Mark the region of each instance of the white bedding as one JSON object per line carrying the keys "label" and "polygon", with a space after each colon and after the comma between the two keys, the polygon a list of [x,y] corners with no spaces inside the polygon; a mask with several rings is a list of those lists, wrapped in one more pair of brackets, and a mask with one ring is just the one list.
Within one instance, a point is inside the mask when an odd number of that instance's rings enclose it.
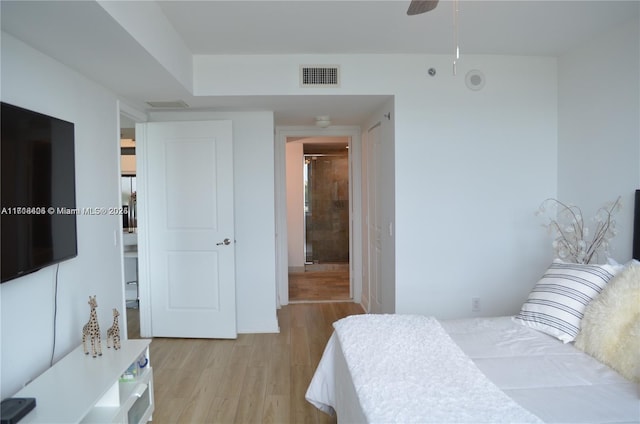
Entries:
{"label": "white bedding", "polygon": [[[545,422],[588,423],[640,423],[640,393],[637,385],[626,380],[614,371],[568,344],[514,322],[510,317],[484,318],[441,322],[443,328],[486,376],[515,402]],[[340,342],[334,334],[328,344],[307,392],[307,400],[327,412],[337,411],[339,422],[367,422],[372,414],[367,410],[363,411],[363,403],[351,377],[352,372],[346,363]],[[411,373],[411,365],[407,364],[407,373]],[[449,422],[460,421],[450,416]]]}

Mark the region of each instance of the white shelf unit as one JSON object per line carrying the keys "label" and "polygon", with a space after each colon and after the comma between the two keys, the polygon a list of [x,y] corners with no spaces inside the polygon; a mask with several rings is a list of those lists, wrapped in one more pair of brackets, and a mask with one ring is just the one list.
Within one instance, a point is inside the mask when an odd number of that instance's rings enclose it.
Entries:
{"label": "white shelf unit", "polygon": [[[144,423],[150,420],[154,408],[153,389],[153,374],[149,354],[150,338],[140,340],[125,340],[121,342],[121,350],[106,349],[106,340],[102,341],[103,355],[94,358],[90,355],[85,355],[81,345],[59,361],[17,393],[15,397],[36,397],[36,407],[22,419],[20,423],[121,423],[130,424]],[[131,380],[121,381],[121,376],[143,356],[147,364],[141,368],[137,376]]]}

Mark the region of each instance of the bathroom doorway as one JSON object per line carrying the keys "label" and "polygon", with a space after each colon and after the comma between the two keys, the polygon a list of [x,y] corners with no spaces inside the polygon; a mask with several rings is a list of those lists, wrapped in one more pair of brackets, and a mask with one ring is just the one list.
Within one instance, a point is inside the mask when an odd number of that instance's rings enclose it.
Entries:
{"label": "bathroom doorway", "polygon": [[[349,137],[314,137],[287,141],[287,189],[288,203],[291,207],[288,212],[288,224],[289,234],[300,243],[289,243],[289,301],[331,301],[351,299],[350,277],[349,273],[350,243],[350,184]],[[294,205],[298,200],[302,201],[300,209]]]}

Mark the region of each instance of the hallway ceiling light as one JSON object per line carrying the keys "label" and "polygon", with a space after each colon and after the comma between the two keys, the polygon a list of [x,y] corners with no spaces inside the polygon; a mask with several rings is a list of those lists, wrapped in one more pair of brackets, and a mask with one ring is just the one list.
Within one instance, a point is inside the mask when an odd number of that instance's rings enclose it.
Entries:
{"label": "hallway ceiling light", "polygon": [[325,128],[331,125],[330,117],[328,116],[316,116],[316,126],[323,128]]}

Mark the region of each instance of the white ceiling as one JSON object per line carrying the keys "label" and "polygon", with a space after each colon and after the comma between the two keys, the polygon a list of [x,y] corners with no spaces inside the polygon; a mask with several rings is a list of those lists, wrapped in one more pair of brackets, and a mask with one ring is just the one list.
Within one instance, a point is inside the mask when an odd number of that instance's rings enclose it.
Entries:
{"label": "white ceiling", "polygon": [[[252,1],[181,0],[157,2],[160,8],[192,54],[332,54],[377,53],[453,54],[453,1],[442,0],[436,9],[425,14],[411,17],[406,15],[409,0],[371,0],[349,1],[340,0]],[[358,124],[385,100],[388,96],[291,96],[195,97],[182,86],[95,1],[17,1],[1,0],[1,29],[97,81],[130,101],[140,104],[148,100],[185,100],[192,108],[219,110],[274,110],[278,125],[313,125],[313,116],[330,114],[334,124]],[[469,0],[459,2],[459,41],[461,54],[491,54],[559,56],[574,47],[595,38],[604,31],[638,15],[640,0],[502,1]]]}
{"label": "white ceiling", "polygon": [[[434,10],[424,14],[410,17],[405,14],[410,1],[398,0],[376,1],[312,1],[160,1],[160,6],[171,23],[194,54],[295,54],[312,53],[321,54],[342,53],[451,53],[453,48],[453,0],[442,0]],[[595,37],[599,32],[627,19],[634,1],[593,1],[513,0],[509,1],[461,0],[458,4],[459,43],[462,53],[479,54],[534,55],[558,56],[585,40]]]}

